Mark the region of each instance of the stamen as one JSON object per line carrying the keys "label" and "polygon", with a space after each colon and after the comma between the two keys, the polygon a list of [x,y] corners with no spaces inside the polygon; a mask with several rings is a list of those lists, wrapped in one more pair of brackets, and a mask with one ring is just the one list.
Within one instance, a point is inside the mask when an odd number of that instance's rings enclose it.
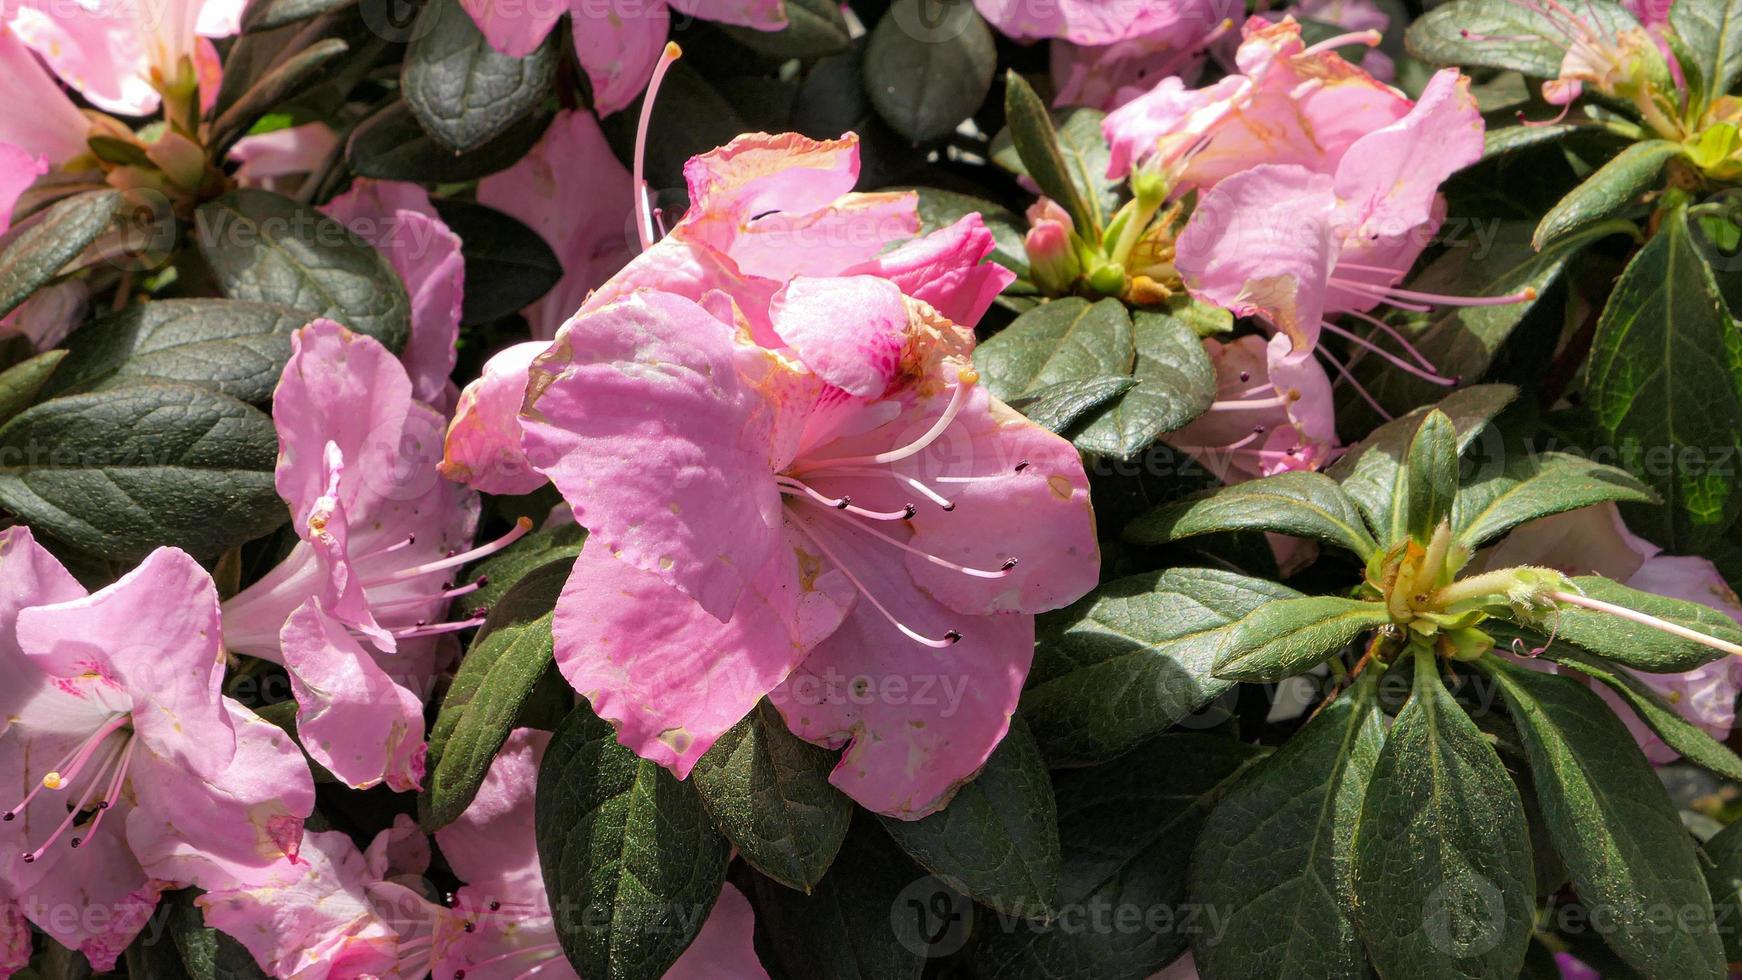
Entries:
{"label": "stamen", "polygon": [[1209,446],[1174,444],[1174,448],[1187,452],[1219,453],[1224,452],[1236,452],[1251,444],[1261,437],[1267,431],[1265,426],[1256,426],[1250,434],[1225,446]]}
{"label": "stamen", "polygon": [[938,493],[922,481],[914,477],[886,468],[882,469],[866,467],[831,467],[827,469],[831,475],[844,476],[860,476],[890,478],[906,483],[909,487],[946,511],[953,511],[956,506],[954,502]]}
{"label": "stamen", "polygon": [[800,521],[793,521],[794,525],[834,564],[865,599],[889,622],[910,639],[923,645],[936,649],[943,649],[961,640],[961,634],[953,629],[946,632],[942,639],[934,639],[921,634],[902,623],[873,595],[863,583],[834,553],[821,539],[821,537]]}
{"label": "stamen", "polygon": [[411,534],[399,541],[369,553],[353,557],[351,561],[361,561],[371,559],[395,552],[411,546],[416,543],[416,534]]}
{"label": "stamen", "polygon": [[784,493],[791,495],[802,493],[811,499],[834,509],[851,513],[874,520],[895,521],[911,519],[917,513],[914,504],[906,504],[903,510],[886,512],[874,511],[854,505],[850,496],[833,498],[823,494],[799,480],[789,477],[777,477],[776,481]]}
{"label": "stamen", "polygon": [[[77,804],[69,809],[66,815],[39,847],[23,856],[24,863],[34,863],[71,827],[93,798],[110,765],[127,754],[134,741],[129,739],[125,747],[118,747],[106,754],[101,765],[86,787]],[[72,845],[75,849],[83,839],[74,837]]]}
{"label": "stamen", "polygon": [[119,800],[130,765],[133,752],[137,743],[137,739],[129,739],[118,765],[95,815],[82,834],[71,841],[71,847],[76,848],[95,835],[104,817]]}
{"label": "stamen", "polygon": [[632,181],[635,198],[636,224],[642,250],[649,248],[655,240],[653,223],[650,211],[649,190],[646,183],[644,166],[648,131],[658,90],[669,68],[682,55],[681,48],[674,42],[668,41],[654,69],[643,98],[635,142]]}
{"label": "stamen", "polygon": [[431,624],[420,622],[411,626],[389,631],[391,635],[397,639],[408,639],[440,635],[480,626],[487,617],[487,609],[481,609],[470,618]]}
{"label": "stamen", "polygon": [[401,570],[366,583],[365,588],[412,580],[436,572],[465,565],[501,551],[529,532],[533,526],[529,517],[520,517],[511,531],[494,541],[462,553],[452,554],[440,559]]}
{"label": "stamen", "polygon": [[385,601],[374,601],[370,603],[372,610],[378,612],[382,610],[399,606],[450,600],[475,592],[488,584],[488,576],[479,576],[478,578],[462,586],[448,588],[432,595],[413,595]]}
{"label": "stamen", "polygon": [[1279,394],[1268,398],[1219,400],[1212,402],[1208,410],[1212,411],[1217,410],[1234,411],[1245,410],[1257,410],[1284,407],[1290,402],[1288,396]]}
{"label": "stamen", "polygon": [[1385,350],[1366,338],[1338,326],[1328,321],[1321,321],[1321,327],[1326,331],[1343,338],[1373,353],[1399,369],[1433,384],[1447,386],[1456,386],[1460,380],[1456,378],[1448,378],[1420,368]]}
{"label": "stamen", "polygon": [[1327,38],[1304,49],[1300,55],[1314,55],[1346,46],[1357,45],[1375,47],[1383,41],[1381,32],[1371,29],[1362,31],[1352,32]]}
{"label": "stamen", "polygon": [[114,715],[60,760],[51,771],[43,777],[38,787],[34,788],[13,810],[7,812],[4,819],[10,821],[25,808],[40,789],[55,791],[65,788],[77,777],[79,771],[95,750],[110,735],[130,722],[131,716],[128,712]]}
{"label": "stamen", "polygon": [[948,404],[942,414],[927,431],[915,440],[901,447],[871,455],[819,460],[805,466],[806,471],[831,466],[862,464],[886,464],[908,458],[921,452],[934,442],[951,425],[964,404],[969,391],[977,380],[970,372],[966,378],[959,376]]}
{"label": "stamen", "polygon": [[[560,953],[560,944],[555,941],[547,943],[524,947],[494,956],[487,959],[470,964],[471,968],[476,969],[528,956],[540,954],[554,955]],[[456,973],[456,980],[464,976],[464,970]]]}
{"label": "stamen", "polygon": [[1377,400],[1352,374],[1345,366],[1322,348],[1314,348],[1315,352],[1338,372],[1343,380],[1347,381],[1370,407],[1385,421],[1389,421],[1394,418]]}
{"label": "stamen", "polygon": [[1422,367],[1437,374],[1437,367],[1424,355],[1398,330],[1383,320],[1366,313],[1355,311],[1346,311],[1351,315],[1368,323],[1384,333],[1401,346]]}
{"label": "stamen", "polygon": [[[932,563],[970,576],[991,579],[1005,578],[1015,566],[1015,560],[1007,560],[999,570],[991,571],[969,567],[948,560],[921,550],[884,533],[871,526],[854,524],[855,528],[903,551],[923,558]],[[832,508],[820,508],[825,513],[835,514]]]}
{"label": "stamen", "polygon": [[1466,297],[1427,293],[1395,287],[1386,287],[1364,282],[1343,280],[1333,277],[1329,281],[1338,286],[1384,299],[1401,308],[1406,308],[1398,299],[1440,306],[1455,306],[1472,307],[1508,305],[1537,299],[1537,291],[1529,286],[1516,293],[1494,297],[1470,296]]}
{"label": "stamen", "polygon": [[1564,121],[1569,115],[1573,105],[1573,100],[1569,99],[1555,116],[1544,120],[1532,120],[1527,118],[1523,110],[1516,111],[1515,117],[1520,125],[1533,128],[1556,125]]}
{"label": "stamen", "polygon": [[1548,596],[1553,600],[1613,615],[1623,619],[1701,644],[1728,654],[1742,656],[1742,646],[1709,635],[1632,609],[1582,595],[1563,591],[1555,591]]}

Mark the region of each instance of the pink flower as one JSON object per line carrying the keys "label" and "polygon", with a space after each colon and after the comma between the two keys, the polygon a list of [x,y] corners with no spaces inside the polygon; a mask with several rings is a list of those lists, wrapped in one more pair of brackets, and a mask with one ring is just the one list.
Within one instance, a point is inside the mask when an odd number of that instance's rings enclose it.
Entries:
{"label": "pink flower", "polygon": [[452,598],[478,586],[453,587],[449,579],[460,567],[513,541],[525,528],[483,548],[469,550],[479,513],[476,495],[440,477],[435,468],[443,424],[441,414],[412,398],[412,382],[404,366],[374,339],[353,334],[333,322],[318,320],[293,335],[292,354],[274,396],[273,416],[281,444],[276,480],[301,540],[277,567],[224,604],[224,638],[229,650],[282,663],[290,672],[298,694],[300,731],[309,754],[354,787],[385,781],[396,790],[414,788],[422,777],[423,704],[436,671],[448,654],[442,640],[477,621],[440,622]]}
{"label": "pink flower", "polygon": [[20,528],[6,532],[7,576],[36,602],[16,613],[13,683],[29,691],[0,740],[0,780],[18,795],[0,820],[0,882],[32,922],[65,946],[83,951],[99,970],[109,969],[155,907],[159,893],[172,881],[204,885],[255,872],[284,856],[295,856],[314,800],[312,780],[302,754],[282,731],[220,694],[224,665],[217,592],[209,576],[191,557],[175,549],[161,548],[117,582],[89,596],[65,598],[77,586]]}
{"label": "pink flower", "polygon": [[[707,307],[668,293],[642,292],[577,316],[536,362],[522,429],[527,459],[553,481],[592,535],[563,593],[554,624],[559,668],[634,751],[684,776],[713,741],[771,691],[795,733],[829,745],[851,744],[832,781],[872,809],[914,819],[941,807],[1001,739],[1032,654],[1032,614],[1068,603],[1094,586],[1099,561],[1083,471],[1074,449],[986,395],[968,364],[973,336],[883,279],[856,277],[791,280],[770,303],[770,329],[790,347],[763,348],[723,296],[704,297]],[[946,712],[910,701],[867,707],[837,686],[779,685],[802,664],[804,677],[959,677],[968,699]]]}
{"label": "pink flower", "polygon": [[91,124],[37,59],[7,24],[0,21],[0,102],[13,107],[28,106],[30,110],[0,113],[0,234],[8,228],[19,197],[45,172],[88,152],[86,141]]}
{"label": "pink flower", "polygon": [[478,200],[527,224],[546,240],[562,265],[563,277],[546,295],[524,311],[535,338],[549,340],[563,321],[580,308],[590,292],[616,273],[634,255],[633,190],[630,175],[609,148],[595,118],[586,111],[570,110],[558,114],[534,149],[508,169],[485,177],[478,186]]}
{"label": "pink flower", "polygon": [[594,108],[604,116],[631,104],[647,85],[667,39],[671,7],[681,13],[711,21],[769,31],[781,30],[788,23],[782,0],[565,0],[463,0],[463,5],[493,48],[505,54],[521,58],[536,49],[564,13],[570,14],[575,53],[591,84]]}
{"label": "pink flower", "polygon": [[[464,975],[465,980],[511,980],[536,973],[540,980],[577,980],[577,975],[563,957],[539,867],[534,833],[533,804],[539,764],[550,739],[549,733],[525,728],[514,731],[492,764],[472,805],[453,823],[436,833],[437,843],[457,876],[466,882],[454,898],[466,926],[442,944],[433,975],[440,980]],[[748,902],[733,886],[725,885],[695,940],[665,975],[666,980],[768,980],[753,948],[753,914]]]}
{"label": "pink flower", "polygon": [[400,358],[412,380],[412,397],[427,404],[446,407],[453,401],[451,376],[457,357],[465,269],[460,239],[441,221],[426,191],[412,183],[358,178],[347,191],[324,206],[321,210],[376,247],[388,260],[404,284],[411,302],[411,332]]}
{"label": "pink flower", "polygon": [[1294,360],[1275,356],[1270,349],[1289,342],[1279,335],[1267,342],[1254,334],[1227,341],[1207,337],[1202,343],[1216,371],[1217,397],[1209,409],[1186,426],[1162,437],[1169,443],[1191,455],[1226,484],[1296,470],[1316,470],[1328,462],[1337,444],[1332,389],[1323,369],[1311,359]]}
{"label": "pink flower", "polygon": [[143,0],[96,0],[66,4],[53,0],[24,0],[11,9],[11,26],[24,43],[37,52],[56,74],[102,110],[130,115],[146,115],[156,110],[161,102],[159,84],[169,86],[199,82],[207,100],[215,95],[215,78],[200,77],[203,68],[208,77],[217,60],[205,38],[229,36],[238,32],[243,0],[166,0],[160,3]]}
{"label": "pink flower", "polygon": [[[1051,76],[1056,90],[1055,106],[1084,105],[1111,111],[1139,96],[1160,79],[1175,76],[1195,78],[1213,44],[1230,31],[1243,6],[1226,0],[1188,0],[1184,2],[1149,5],[1155,15],[1127,19],[1125,32],[1095,31],[1078,35],[1104,37],[1117,33],[1112,40],[1080,41],[1060,35],[1053,42],[1050,53]],[[981,10],[998,5],[1012,11],[1017,5],[999,0],[980,0]]]}
{"label": "pink flower", "polygon": [[29,966],[32,955],[32,934],[28,923],[17,904],[0,896],[0,978],[9,977]]}
{"label": "pink flower", "polygon": [[[1544,565],[1570,574],[1599,574],[1639,590],[1711,606],[1742,622],[1742,604],[1712,562],[1700,557],[1662,555],[1661,549],[1628,531],[1615,504],[1605,503],[1539,519],[1510,532],[1506,538],[1478,558],[1482,567],[1503,567],[1522,564]],[[1657,692],[1683,716],[1722,741],[1735,724],[1735,704],[1742,687],[1742,664],[1727,656],[1680,675],[1637,672],[1633,675]],[[1652,761],[1661,764],[1679,757],[1605,686],[1597,685],[1597,692],[1609,700]]]}
{"label": "pink flower", "polygon": [[1296,165],[1318,173],[1332,173],[1355,141],[1402,118],[1410,109],[1409,100],[1336,54],[1336,47],[1355,42],[1377,43],[1377,34],[1337,37],[1306,48],[1301,40],[1299,25],[1290,18],[1276,23],[1257,17],[1248,19],[1236,59],[1240,71],[1202,89],[1187,89],[1179,78],[1163,78],[1154,89],[1107,115],[1102,128],[1112,148],[1107,176],[1120,179],[1137,166],[1162,172],[1176,192],[1207,187],[1260,163]]}
{"label": "pink flower", "polygon": [[240,164],[234,176],[238,184],[281,191],[287,184],[286,178],[305,176],[323,164],[338,148],[338,135],[326,124],[318,121],[240,138],[228,152],[228,159]]}
{"label": "pink flower", "polygon": [[281,862],[253,880],[211,889],[197,900],[207,924],[239,940],[269,976],[304,980],[420,980],[428,974],[443,940],[459,929],[453,912],[424,896],[424,880],[430,856],[428,841],[403,814],[393,827],[377,835],[365,853],[345,834],[337,831],[307,833],[298,862]]}

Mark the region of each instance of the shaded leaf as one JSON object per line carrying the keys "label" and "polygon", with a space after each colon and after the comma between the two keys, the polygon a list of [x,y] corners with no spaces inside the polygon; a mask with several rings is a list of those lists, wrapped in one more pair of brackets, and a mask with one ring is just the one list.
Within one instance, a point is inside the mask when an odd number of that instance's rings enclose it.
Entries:
{"label": "shaded leaf", "polygon": [[1672,159],[1683,155],[1685,151],[1680,144],[1664,140],[1651,140],[1631,144],[1589,176],[1543,217],[1533,236],[1532,243],[1538,249],[1573,230],[1614,216],[1644,193],[1659,185],[1664,166]]}
{"label": "shaded leaf", "polygon": [[263,403],[271,397],[290,354],[290,333],[307,324],[310,315],[278,305],[219,299],[175,299],[141,304],[93,321],[67,338],[68,358],[48,389],[54,394],[163,382],[193,383],[250,403]]}
{"label": "shaded leaf", "polygon": [[537,301],[562,278],[561,264],[543,237],[515,218],[493,208],[470,201],[435,198],[431,199],[442,221],[461,239],[465,270],[462,325],[477,325],[506,317]]}
{"label": "shaded leaf", "polygon": [[392,102],[359,124],[352,132],[346,146],[346,160],[358,176],[429,183],[450,183],[474,180],[505,169],[524,157],[542,136],[552,117],[541,113],[527,114],[490,142],[462,154],[454,154],[425,132],[409,106],[402,100]]}
{"label": "shaded leaf", "polygon": [[423,9],[406,52],[401,75],[402,97],[425,130],[451,152],[460,153],[480,147],[500,135],[538,105],[552,85],[557,59],[557,32],[552,31],[536,49],[523,58],[510,57],[494,50],[457,0],[431,0]]}
{"label": "shaded leaf", "polygon": [[1704,730],[1674,710],[1662,697],[1625,669],[1568,648],[1551,647],[1547,654],[1553,661],[1597,680],[1614,692],[1665,744],[1688,760],[1732,781],[1742,782],[1742,759]]}
{"label": "shaded leaf", "polygon": [[1132,314],[1132,337],[1135,356],[1132,374],[1140,383],[1099,413],[1072,437],[1073,444],[1083,451],[1129,459],[1153,443],[1160,434],[1178,429],[1208,409],[1216,394],[1215,373],[1197,333],[1185,319],[1161,311],[1140,310]]}
{"label": "shaded leaf", "polygon": [[1354,502],[1334,480],[1317,472],[1295,471],[1201,492],[1160,507],[1126,526],[1122,536],[1128,541],[1141,544],[1160,544],[1201,534],[1232,531],[1269,531],[1338,544],[1365,559],[1377,547]]}
{"label": "shaded leaf", "polygon": [[1543,517],[1606,501],[1654,502],[1657,495],[1625,471],[1565,453],[1546,453],[1511,456],[1499,473],[1466,483],[1458,492],[1452,511],[1452,525],[1460,544],[1473,551],[1519,525]]}
{"label": "shaded leaf", "polygon": [[866,48],[863,66],[866,91],[877,112],[895,131],[917,143],[946,137],[984,102],[991,85],[997,58],[992,32],[968,0],[895,0],[872,32]]}
{"label": "shaded leaf", "polygon": [[0,372],[0,423],[8,420],[35,402],[44,388],[52,379],[62,361],[67,355],[67,351],[58,349],[43,352]]}
{"label": "shaded leaf", "polygon": [[122,196],[118,191],[103,190],[82,193],[56,203],[41,213],[10,229],[0,241],[0,317],[10,313],[20,305],[40,286],[46,283],[111,226],[122,204]]}
{"label": "shaded leaf", "polygon": [[1062,151],[1060,135],[1045,103],[1024,79],[1013,70],[1006,74],[1005,110],[1012,145],[1026,175],[1032,179],[1043,194],[1058,203],[1072,219],[1075,230],[1087,241],[1096,240],[1105,223],[1096,219],[1102,210],[1099,202],[1091,202],[1077,183]]}
{"label": "shaded leaf", "polygon": [[[1702,644],[1603,612],[1563,603],[1554,611],[1543,616],[1545,623],[1557,637],[1621,664],[1656,674],[1692,670],[1725,654]],[[1637,590],[1600,576],[1579,576],[1570,580],[1586,597],[1633,609],[1672,623],[1734,643],[1742,643],[1742,630],[1730,617],[1708,606]]]}
{"label": "shaded leaf", "polygon": [[1390,623],[1390,616],[1383,603],[1328,596],[1312,596],[1268,602],[1223,631],[1212,669],[1217,678],[1244,681],[1278,681],[1313,668],[1367,631]]}

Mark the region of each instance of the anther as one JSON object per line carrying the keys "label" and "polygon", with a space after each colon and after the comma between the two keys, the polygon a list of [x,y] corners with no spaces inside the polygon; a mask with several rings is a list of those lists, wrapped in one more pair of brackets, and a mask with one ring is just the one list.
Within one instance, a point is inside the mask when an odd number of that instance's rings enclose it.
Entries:
{"label": "anther", "polygon": [[944,638],[951,644],[959,642],[962,638],[962,634],[958,631],[951,629],[944,634]]}
{"label": "anther", "polygon": [[905,504],[904,511],[904,519],[911,519],[917,514],[917,508],[912,502]]}
{"label": "anther", "polygon": [[1018,563],[1018,558],[1012,557],[1003,562],[1001,568],[1004,570],[1009,570],[1015,568]]}
{"label": "anther", "polygon": [[834,505],[836,509],[845,510],[851,506],[852,502],[851,496],[847,495],[843,495]]}
{"label": "anther", "polygon": [[1029,467],[1030,463],[1028,459],[1023,459],[1014,467],[1014,472],[1020,473]]}

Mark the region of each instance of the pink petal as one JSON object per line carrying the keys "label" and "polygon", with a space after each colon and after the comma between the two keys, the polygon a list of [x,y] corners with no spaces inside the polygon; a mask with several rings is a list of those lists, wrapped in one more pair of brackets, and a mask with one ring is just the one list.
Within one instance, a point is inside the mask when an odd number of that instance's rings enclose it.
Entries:
{"label": "pink petal", "polygon": [[691,944],[665,974],[663,980],[768,980],[768,975],[762,966],[754,948],[754,913],[748,900],[730,883],[724,885],[705,923]]}
{"label": "pink petal", "polygon": [[1015,273],[987,259],[996,244],[978,213],[970,213],[949,226],[898,247],[845,270],[842,274],[874,274],[894,281],[902,293],[925,302],[954,323],[970,327],[976,325],[1000,292],[1015,279]]}
{"label": "pink petal", "polygon": [[1182,78],[1171,76],[1163,78],[1155,87],[1106,115],[1101,128],[1111,147],[1107,176],[1114,179],[1124,178],[1132,169],[1153,159],[1168,166],[1188,150],[1198,147],[1203,138],[1250,96],[1251,82],[1242,76],[1231,75],[1204,89],[1187,89]]}
{"label": "pink petal", "polygon": [[1261,165],[1220,182],[1203,198],[1177,242],[1176,265],[1193,295],[1242,315],[1259,315],[1291,338],[1296,353],[1309,351],[1316,341],[1324,307],[1324,296],[1338,242],[1330,224],[1334,202],[1331,177],[1294,166]]}
{"label": "pink petal", "polygon": [[396,684],[339,623],[311,599],[288,618],[282,636],[283,657],[298,705],[297,730],[305,750],[319,763],[355,789],[366,789],[383,782],[393,790],[403,792],[420,788],[424,770],[424,708],[418,696]]}
{"label": "pink petal", "polygon": [[39,289],[20,306],[0,320],[0,337],[24,337],[35,351],[44,351],[55,348],[78,326],[83,324],[90,311],[91,286],[85,279],[69,278]]}
{"label": "pink petal", "polygon": [[[591,534],[588,550],[620,558],[694,597],[708,613],[723,621],[778,542],[781,504],[772,473],[787,460],[777,457],[776,435],[782,416],[807,407],[802,392],[789,392],[780,385],[782,368],[766,352],[735,342],[731,329],[692,302],[665,294],[644,293],[570,321],[537,364],[522,440],[529,462],[553,481]],[[746,373],[766,365],[771,377]]]}
{"label": "pink petal", "polygon": [[822,278],[800,277],[790,280],[772,299],[770,314],[774,330],[808,367],[826,382],[855,396],[874,398],[882,395],[897,376],[906,344],[909,318],[901,290],[888,280],[865,275]]}
{"label": "pink petal", "polygon": [[531,341],[510,346],[487,359],[478,378],[468,384],[461,394],[446,436],[442,475],[486,493],[515,495],[533,492],[548,481],[528,464],[521,443],[520,410],[525,398],[530,369],[535,358],[550,348],[549,342]]}
{"label": "pink petal", "polygon": [[687,238],[706,243],[721,251],[729,251],[732,243],[753,218],[775,212],[804,216],[828,207],[852,189],[859,176],[858,139],[851,133],[838,140],[816,141],[794,133],[775,135],[757,133],[740,136],[726,145],[691,158],[684,167],[691,208],[677,227]]}
{"label": "pink petal", "polygon": [[223,656],[217,591],[208,573],[190,556],[175,548],[159,548],[115,583],[87,597],[25,609],[17,616],[16,635],[22,652],[50,672],[67,678],[93,671],[113,679],[130,698],[135,735],[153,752],[200,776],[215,776],[225,770],[237,750],[236,738],[220,705]]}
{"label": "pink petal", "polygon": [[36,179],[49,170],[48,161],[12,144],[0,143],[0,234],[10,227],[11,216],[19,197],[35,183]]}
{"label": "pink petal", "polygon": [[669,14],[662,0],[596,0],[572,4],[570,10],[576,54],[591,83],[595,111],[607,116],[633,103],[646,87],[666,40],[669,26]]}
{"label": "pink petal", "polygon": [[[120,822],[103,829],[77,850],[68,849],[64,857],[54,862],[54,871],[20,891],[15,900],[26,917],[56,943],[84,953],[96,971],[112,970],[127,947],[145,929],[168,882],[154,880],[145,873],[129,851]],[[116,813],[107,816],[106,823],[126,814]]]}
{"label": "pink petal", "polygon": [[[1510,531],[1503,540],[1479,554],[1478,563],[1487,569],[1520,565],[1541,565],[1574,575],[1596,574],[1628,584],[1662,549],[1628,531],[1616,506],[1610,502],[1540,518]],[[1676,590],[1667,594],[1715,606],[1715,595],[1688,580],[1679,584],[1653,576],[1648,591],[1667,586]]]}
{"label": "pink petal", "polygon": [[[54,164],[63,163],[87,151],[86,139],[90,123],[50,73],[10,27],[0,23],[0,64],[6,67],[0,74],[0,103],[11,106],[29,106],[29,111],[0,112],[0,143],[10,144]],[[9,204],[4,213],[11,213]]]}
{"label": "pink petal", "polygon": [[174,47],[192,49],[192,32],[182,39],[167,36],[179,32],[181,0],[154,9],[150,25],[142,23],[144,11],[122,0],[99,0],[88,5],[65,5],[46,0],[33,0],[15,9],[10,27],[25,44],[37,52],[57,76],[104,111],[129,115],[146,115],[155,111],[162,100],[149,81],[150,59],[148,44],[162,37]]}
{"label": "pink petal", "polygon": [[1335,430],[1335,409],[1331,386],[1323,367],[1313,358],[1291,350],[1289,340],[1279,335],[1271,338],[1267,346],[1268,379],[1278,393],[1288,399],[1287,416],[1298,432],[1302,443],[1327,449],[1337,444]]}
{"label": "pink petal", "polygon": [[543,883],[536,847],[533,804],[540,761],[550,739],[550,733],[522,727],[513,731],[491,764],[475,798],[459,818],[436,833],[437,843],[455,874],[478,894],[496,896],[495,901],[511,902],[543,901]]}
{"label": "pink petal", "polygon": [[559,603],[553,624],[557,665],[573,687],[590,701],[595,711],[615,726],[619,741],[643,757],[667,766],[682,779],[718,736],[740,720],[836,626],[853,596],[838,574],[801,577],[801,567],[814,567],[821,559],[791,532],[758,569],[728,619],[720,620],[658,578],[591,546],[580,555]]}
{"label": "pink petal", "polygon": [[0,898],[0,978],[8,977],[26,968],[32,956],[32,935],[29,925],[17,903],[9,899]]}
{"label": "pink petal", "polygon": [[1196,3],[1134,4],[1110,0],[1050,0],[1043,2],[1028,0],[975,0],[975,5],[982,15],[1005,35],[1018,40],[1059,39],[1081,44],[1106,44],[1141,36],[1180,29],[1183,23],[1196,30],[1201,19],[1212,25],[1222,17],[1212,15],[1209,4]]}
{"label": "pink petal", "polygon": [[934,601],[915,588],[901,553],[807,513],[796,518],[850,566],[867,590],[908,627],[933,638],[957,629],[963,639],[940,650],[906,638],[863,596],[841,627],[821,643],[770,697],[795,735],[831,747],[848,746],[829,781],[868,809],[902,819],[918,819],[944,807],[958,788],[976,774],[1007,729],[1033,654],[1033,617],[1022,614],[965,616]]}
{"label": "pink petal", "polygon": [[462,5],[492,48],[501,53],[516,58],[524,58],[538,47],[567,8],[567,4],[555,2],[528,3],[523,0],[460,0]]}
{"label": "pink petal", "polygon": [[851,266],[871,261],[890,244],[910,238],[919,231],[916,195],[912,192],[889,192],[869,194],[847,194],[821,209],[780,211],[745,220],[729,237],[716,227],[707,241],[716,248],[723,239],[724,250],[745,274],[781,280],[797,275],[831,276]]}
{"label": "pink petal", "polygon": [[563,279],[544,297],[524,311],[536,339],[550,339],[565,320],[580,309],[589,292],[604,283],[634,255],[637,238],[632,219],[633,197],[630,174],[612,153],[593,115],[582,111],[560,112],[533,150],[509,169],[486,177],[479,183],[478,201],[523,221],[545,239],[563,266]]}
{"label": "pink petal", "polygon": [[[86,595],[85,590],[53,556],[38,544],[28,526],[17,525],[0,532],[0,673],[9,681],[0,687],[0,737],[4,736],[16,714],[49,680],[19,647],[14,632],[20,610],[31,606],[64,602]],[[0,801],[0,807],[11,806],[9,802]]]}
{"label": "pink petal", "polygon": [[337,149],[338,137],[330,127],[320,121],[243,137],[227,152],[228,159],[240,163],[234,178],[242,185],[275,188],[281,178],[308,174],[323,163]]}
{"label": "pink petal", "polygon": [[443,403],[457,356],[465,267],[459,238],[439,218],[425,190],[415,184],[359,178],[346,193],[328,203],[322,210],[371,244],[387,258],[405,286],[411,301],[411,333],[400,358],[412,380],[414,397],[429,404]]}
{"label": "pink petal", "polygon": [[428,872],[432,856],[430,841],[410,815],[402,813],[396,816],[392,825],[376,835],[364,853],[371,877],[378,879],[404,875],[423,876]]}

